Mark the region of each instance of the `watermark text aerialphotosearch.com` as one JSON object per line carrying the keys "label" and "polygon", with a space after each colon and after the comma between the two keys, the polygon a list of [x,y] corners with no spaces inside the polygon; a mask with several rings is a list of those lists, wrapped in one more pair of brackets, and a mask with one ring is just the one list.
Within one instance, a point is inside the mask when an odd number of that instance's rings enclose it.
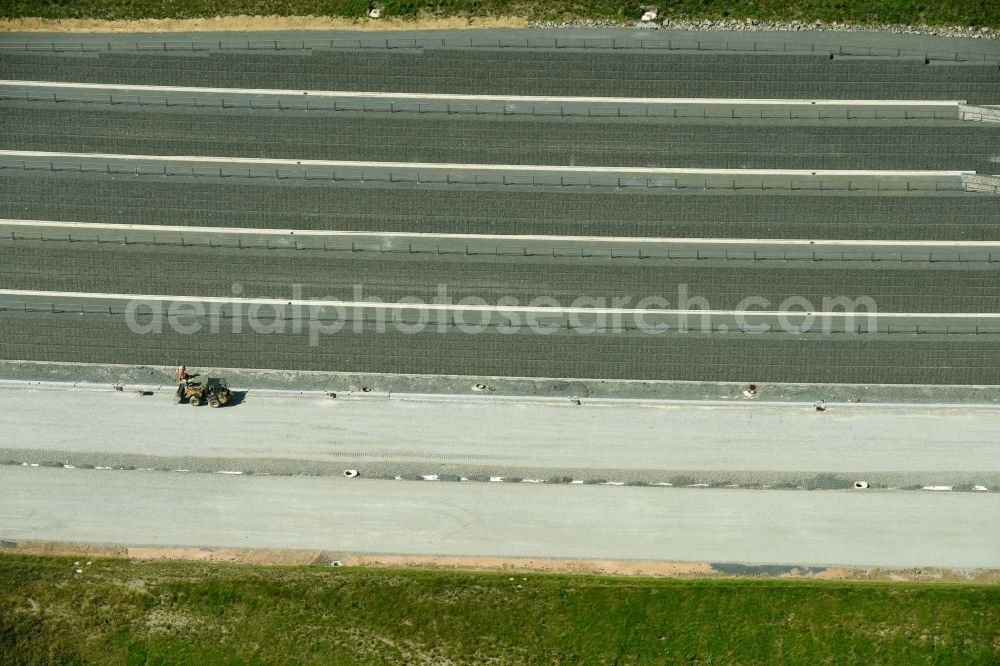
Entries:
{"label": "watermark text aerialphotosearch.com", "polygon": [[228,298],[164,297],[131,299],[125,308],[126,322],[132,332],[140,334],[174,333],[188,335],[211,333],[308,334],[311,344],[318,344],[321,337],[343,331],[410,334],[457,331],[467,334],[528,332],[544,335],[566,330],[579,334],[609,334],[631,332],[654,335],[670,332],[761,333],[776,331],[794,333],[862,332],[876,329],[877,303],[869,296],[823,297],[817,304],[802,296],[790,296],[776,303],[762,296],[747,295],[731,309],[714,310],[707,298],[689,294],[688,285],[680,285],[673,300],[661,295],[627,296],[579,296],[567,303],[553,296],[538,295],[525,302],[513,296],[502,296],[491,303],[473,295],[454,300],[446,285],[439,285],[430,302],[409,295],[389,302],[365,294],[364,285],[354,285],[350,299],[303,298],[302,285],[291,285],[291,299],[244,299],[242,285],[236,284]]}

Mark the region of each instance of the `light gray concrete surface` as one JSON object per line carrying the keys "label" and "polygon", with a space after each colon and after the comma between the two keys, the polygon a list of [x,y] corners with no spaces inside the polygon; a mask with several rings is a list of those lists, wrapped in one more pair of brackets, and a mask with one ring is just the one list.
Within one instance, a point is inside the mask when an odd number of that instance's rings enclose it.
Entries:
{"label": "light gray concrete surface", "polygon": [[117,243],[144,246],[175,245],[217,249],[297,249],[350,250],[354,252],[462,253],[477,252],[477,259],[488,259],[487,250],[496,249],[495,256],[512,255],[599,259],[677,259],[749,261],[806,260],[812,261],[867,262],[873,260],[919,262],[922,269],[929,268],[917,257],[952,263],[959,260],[993,261],[990,253],[1000,250],[1000,240],[882,240],[854,239],[834,240],[799,238],[788,239],[595,236],[543,234],[458,234],[426,232],[395,232],[373,233],[347,230],[265,229],[178,225],[98,223],[25,219],[0,219],[0,235],[33,244],[40,238],[59,247],[60,239],[67,239],[75,243]]}
{"label": "light gray concrete surface", "polygon": [[[440,162],[416,161],[411,154],[398,155],[403,161],[372,161],[315,159],[284,153],[292,157],[259,157],[182,154],[163,154],[163,146],[139,146],[144,152],[115,152],[113,145],[105,152],[78,152],[53,143],[40,146],[30,137],[13,149],[14,133],[0,143],[0,160],[5,168],[66,169],[76,172],[107,172],[186,177],[204,173],[267,177],[359,182],[372,181],[411,183],[516,186],[543,186],[630,187],[672,189],[688,188],[742,190],[797,189],[864,191],[963,191],[963,176],[989,171],[987,147],[969,161],[962,155],[960,164],[863,164],[865,168],[825,163],[836,168],[817,168],[812,149],[795,153],[802,161],[793,168],[784,163],[762,168],[759,163],[745,162],[745,167],[711,165],[707,167],[671,166],[664,162],[650,166],[568,164],[492,163],[493,155],[475,154],[481,161],[465,161],[463,156]],[[988,124],[955,122],[950,129],[968,134],[981,132]],[[918,143],[928,154],[936,147]],[[428,132],[421,130],[409,135],[424,137]],[[75,125],[74,121],[59,121],[60,126]],[[882,149],[898,154],[897,146]],[[430,142],[442,147],[444,139]],[[46,142],[53,136],[43,132]],[[29,144],[31,151],[20,148]]]}
{"label": "light gray concrete surface", "polygon": [[[359,394],[365,386],[380,394],[423,394],[476,396],[481,400],[489,396],[567,399],[653,400],[718,401],[741,403],[751,400],[744,394],[748,384],[738,382],[587,379],[575,378],[359,373],[328,371],[295,371],[217,367],[203,372],[228,377],[231,386],[242,388],[329,392]],[[809,404],[821,399],[833,403],[940,405],[945,404],[980,405],[1000,404],[1000,386],[905,384],[759,383],[755,401]],[[0,383],[56,385],[92,385],[110,390],[114,384],[127,391],[168,386],[172,390],[176,366],[10,361],[0,360]],[[487,393],[473,391],[476,383],[489,386]]]}
{"label": "light gray concrete surface", "polygon": [[868,119],[892,120],[905,124],[916,119],[947,119],[981,120],[988,107],[962,105],[962,100],[902,101],[854,100],[753,100],[698,98],[645,98],[460,95],[447,96],[433,93],[408,93],[207,87],[163,86],[16,80],[0,80],[0,100],[23,100],[44,111],[49,102],[65,105],[85,103],[87,109],[118,104],[164,107],[169,106],[321,112],[325,111],[400,112],[494,115],[614,117],[654,117],[679,119],[740,118],[762,121],[769,119],[812,119],[832,121]]}
{"label": "light gray concrete surface", "polygon": [[362,552],[437,555],[632,559],[889,567],[987,568],[1000,566],[1000,495],[932,496],[914,493],[825,491],[790,496],[785,492],[667,490],[603,487],[512,486],[501,484],[412,484],[362,480],[223,477],[206,475],[0,467],[0,538],[165,546],[301,548]]}
{"label": "light gray concrete surface", "polygon": [[[0,431],[5,432],[0,458],[12,462],[64,462],[71,465],[180,467],[205,471],[235,470],[331,474],[317,463],[361,470],[364,476],[503,474],[542,479],[566,475],[582,479],[668,481],[675,475],[688,475],[693,482],[723,480],[739,484],[758,484],[830,474],[890,484],[942,485],[968,483],[994,488],[1000,481],[1000,407],[967,407],[831,405],[822,413],[809,404],[751,404],[587,402],[444,398],[408,399],[337,398],[249,391],[238,405],[216,410],[179,405],[166,391],[149,396],[126,392],[0,387]],[[261,460],[295,461],[297,466],[260,467]],[[136,457],[169,459],[170,464],[136,462]]]}

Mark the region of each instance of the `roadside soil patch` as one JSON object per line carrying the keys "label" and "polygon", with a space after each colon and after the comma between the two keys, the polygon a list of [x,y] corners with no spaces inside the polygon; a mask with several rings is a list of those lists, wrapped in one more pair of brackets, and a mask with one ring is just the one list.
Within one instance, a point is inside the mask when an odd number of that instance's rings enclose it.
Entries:
{"label": "roadside soil patch", "polygon": [[528,28],[528,19],[523,17],[476,18],[470,17],[421,17],[409,19],[395,19],[389,18],[377,20],[313,16],[258,16],[239,15],[208,18],[121,20],[21,18],[0,20],[0,32],[124,33],[197,32],[247,32],[323,30],[385,31],[420,30],[519,28]]}

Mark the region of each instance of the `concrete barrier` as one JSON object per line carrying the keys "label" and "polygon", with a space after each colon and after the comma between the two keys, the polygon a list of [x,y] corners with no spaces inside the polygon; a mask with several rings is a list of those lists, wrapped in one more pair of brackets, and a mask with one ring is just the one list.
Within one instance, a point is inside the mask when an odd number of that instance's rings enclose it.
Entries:
{"label": "concrete barrier", "polygon": [[996,194],[1000,194],[1000,176],[980,175],[968,175],[963,177],[963,182],[967,191],[987,192]]}
{"label": "concrete barrier", "polygon": [[1000,106],[976,106],[960,104],[959,109],[960,119],[981,122],[996,122],[1000,123]]}

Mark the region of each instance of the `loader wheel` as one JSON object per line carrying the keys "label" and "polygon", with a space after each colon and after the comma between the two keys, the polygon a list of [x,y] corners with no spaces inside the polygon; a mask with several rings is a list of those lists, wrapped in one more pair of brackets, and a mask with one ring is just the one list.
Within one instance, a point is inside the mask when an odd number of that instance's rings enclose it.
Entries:
{"label": "loader wheel", "polygon": [[197,407],[201,405],[201,399],[197,396],[191,396],[189,400],[189,404],[194,407]]}
{"label": "loader wheel", "polygon": [[220,400],[216,398],[211,398],[208,402],[209,406],[212,408],[218,408],[222,405],[221,404]]}
{"label": "loader wheel", "polygon": [[219,396],[219,402],[223,405],[227,404],[230,400],[230,394],[228,393],[224,393]]}

